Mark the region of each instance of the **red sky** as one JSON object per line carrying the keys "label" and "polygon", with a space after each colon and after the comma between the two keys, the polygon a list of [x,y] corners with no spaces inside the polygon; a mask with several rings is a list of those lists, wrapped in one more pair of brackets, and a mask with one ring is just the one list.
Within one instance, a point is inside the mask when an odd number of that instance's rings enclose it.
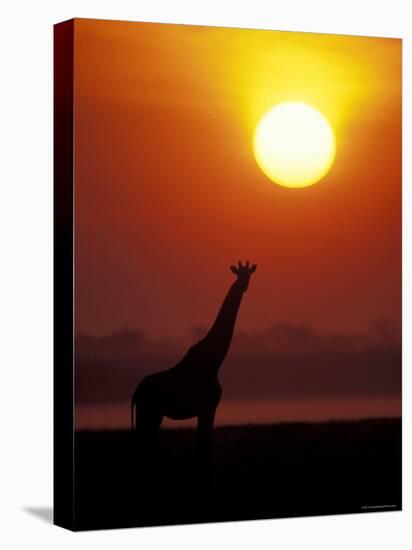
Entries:
{"label": "red sky", "polygon": [[[125,328],[143,332],[146,339],[174,345],[176,360],[193,338],[194,327],[209,327],[232,280],[228,265],[243,258],[259,264],[241,308],[237,329],[239,334],[262,336],[281,324],[292,328],[303,324],[318,334],[351,336],[369,334],[384,321],[392,330],[381,334],[381,345],[393,346],[393,333],[399,331],[401,319],[401,40],[106,21],[75,20],[75,129],[76,333],[102,337]],[[253,130],[263,114],[276,103],[291,100],[305,101],[322,111],[336,132],[337,152],[333,167],[322,181],[311,187],[294,190],[280,187],[269,181],[256,164],[252,148]],[[398,373],[399,363],[385,365]],[[349,394],[357,389],[355,376]],[[239,396],[248,397],[240,387]]]}

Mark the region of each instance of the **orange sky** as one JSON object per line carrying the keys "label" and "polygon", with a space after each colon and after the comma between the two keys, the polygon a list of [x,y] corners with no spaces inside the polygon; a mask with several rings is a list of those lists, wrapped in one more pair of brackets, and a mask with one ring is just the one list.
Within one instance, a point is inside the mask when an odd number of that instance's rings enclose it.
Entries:
{"label": "orange sky", "polygon": [[[143,331],[149,338],[191,341],[193,327],[207,327],[212,321],[232,279],[228,264],[246,258],[260,265],[241,307],[237,330],[246,333],[265,332],[278,323],[296,324],[305,323],[319,331],[347,334],[362,333],[384,318],[398,328],[401,320],[401,40],[389,39],[91,20],[75,20],[75,128],[76,332],[101,336],[126,327]],[[253,130],[263,114],[276,103],[290,100],[306,101],[321,111],[335,128],[337,144],[336,160],[327,176],[315,186],[296,190],[279,187],[267,179],[254,161],[252,146]]]}

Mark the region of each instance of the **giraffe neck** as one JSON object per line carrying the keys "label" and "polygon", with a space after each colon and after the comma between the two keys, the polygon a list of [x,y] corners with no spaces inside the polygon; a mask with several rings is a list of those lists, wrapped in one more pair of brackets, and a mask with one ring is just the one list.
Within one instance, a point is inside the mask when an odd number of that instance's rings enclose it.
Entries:
{"label": "giraffe neck", "polygon": [[235,325],[238,312],[242,299],[244,291],[239,280],[236,280],[231,286],[226,296],[215,320],[211,328],[205,337],[203,341],[213,350],[213,354],[216,358],[216,362],[219,368],[229,349],[233,335]]}

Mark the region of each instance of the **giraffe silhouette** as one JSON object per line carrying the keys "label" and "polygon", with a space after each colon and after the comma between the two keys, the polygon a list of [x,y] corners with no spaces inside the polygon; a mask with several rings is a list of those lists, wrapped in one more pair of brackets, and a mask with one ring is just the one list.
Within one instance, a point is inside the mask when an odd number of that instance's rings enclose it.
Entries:
{"label": "giraffe silhouette", "polygon": [[247,291],[251,275],[256,271],[257,265],[250,265],[248,260],[244,266],[239,260],[238,265],[229,267],[236,277],[227,294],[211,328],[204,338],[191,347],[181,361],[170,369],[146,376],[135,389],[131,402],[132,427],[140,435],[142,444],[149,448],[153,448],[158,430],[165,416],[174,420],[181,420],[197,417],[197,454],[199,458],[208,457],[216,409],[220,401],[222,392],[218,379],[218,372],[228,352],[232,339],[237,316],[243,295]]}

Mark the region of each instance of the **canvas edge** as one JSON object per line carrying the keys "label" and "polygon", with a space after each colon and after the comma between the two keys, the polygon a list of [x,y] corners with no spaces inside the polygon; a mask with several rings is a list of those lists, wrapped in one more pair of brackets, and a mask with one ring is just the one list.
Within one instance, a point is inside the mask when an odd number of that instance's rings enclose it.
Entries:
{"label": "canvas edge", "polygon": [[54,406],[53,425],[53,461],[54,465],[53,484],[53,524],[75,531],[74,459],[74,386],[73,369],[74,349],[73,342],[74,330],[73,323],[74,315],[73,286],[74,282],[73,267],[74,238],[73,225],[73,178],[74,174],[73,157],[74,152],[73,135],[74,96],[73,92],[74,78],[74,21],[70,20],[54,25],[53,93],[54,115],[54,165],[53,169],[54,191],[53,204],[54,244],[53,272],[54,278],[53,301],[54,327],[53,373]]}

